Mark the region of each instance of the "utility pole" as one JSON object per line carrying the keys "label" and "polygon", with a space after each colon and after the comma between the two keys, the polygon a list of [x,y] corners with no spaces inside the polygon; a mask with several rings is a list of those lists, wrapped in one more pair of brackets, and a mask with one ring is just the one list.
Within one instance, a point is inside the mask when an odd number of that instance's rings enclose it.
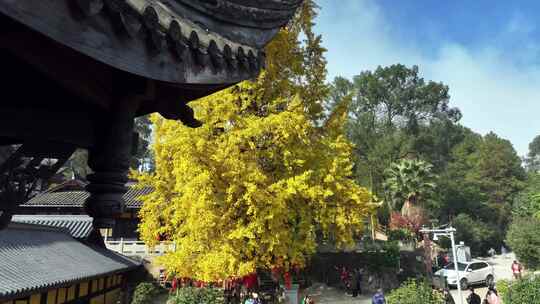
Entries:
{"label": "utility pole", "polygon": [[463,299],[461,287],[461,282],[460,284],[461,278],[459,272],[457,259],[457,255],[454,236],[456,229],[452,227],[450,227],[443,229],[430,229],[424,227],[419,231],[426,234],[433,233],[434,235],[434,240],[437,240],[439,236],[445,236],[450,238],[451,242],[452,252],[453,258],[454,268],[457,278],[457,282],[456,282],[458,293],[459,303],[463,304]]}

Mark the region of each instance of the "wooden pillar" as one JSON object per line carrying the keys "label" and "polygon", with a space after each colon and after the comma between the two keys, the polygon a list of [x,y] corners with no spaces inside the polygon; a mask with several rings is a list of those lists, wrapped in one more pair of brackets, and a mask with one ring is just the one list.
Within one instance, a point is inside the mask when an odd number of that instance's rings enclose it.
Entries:
{"label": "wooden pillar", "polygon": [[100,113],[99,117],[95,117],[96,143],[89,151],[89,158],[88,165],[95,172],[88,176],[89,183],[85,189],[91,194],[85,203],[85,208],[88,214],[94,218],[94,225],[95,229],[104,228],[113,228],[116,219],[124,212],[124,201],[123,196],[127,190],[125,185],[128,180],[128,173],[132,151],[133,143],[134,120],[139,103],[137,98],[127,96],[122,98],[106,113]]}

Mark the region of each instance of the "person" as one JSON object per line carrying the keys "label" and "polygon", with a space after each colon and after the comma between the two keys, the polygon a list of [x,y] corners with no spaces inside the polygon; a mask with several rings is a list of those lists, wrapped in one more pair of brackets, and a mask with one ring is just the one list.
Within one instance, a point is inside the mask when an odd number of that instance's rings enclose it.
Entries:
{"label": "person", "polygon": [[248,296],[245,300],[244,304],[255,304],[254,300],[253,298]]}
{"label": "person", "polygon": [[488,255],[492,258],[494,257],[495,253],[495,249],[491,247],[488,251]]}
{"label": "person", "polygon": [[481,304],[481,300],[482,301],[479,295],[475,293],[474,288],[471,287],[469,290],[470,290],[470,293],[468,297],[467,298],[467,303],[470,304]]}
{"label": "person", "polygon": [[262,300],[261,300],[256,292],[253,292],[252,294],[253,304],[262,304]]}
{"label": "person", "polygon": [[488,304],[501,304],[501,301],[495,289],[489,289],[486,295],[485,303]]}
{"label": "person", "polygon": [[450,258],[448,254],[449,253],[445,253],[443,257],[444,261],[444,263],[443,267],[447,266],[450,262]]}
{"label": "person", "polygon": [[514,260],[511,267],[512,272],[515,279],[520,279],[522,278],[522,274],[523,268],[521,264],[515,260]]}
{"label": "person", "polygon": [[361,285],[362,280],[363,276],[363,269],[361,268],[360,267],[357,271],[356,275],[357,277],[357,286],[356,286],[358,294],[362,294]]}
{"label": "person", "polygon": [[358,295],[358,278],[357,273],[358,269],[354,269],[352,273],[350,283],[352,295],[352,297],[357,297]]}
{"label": "person", "polygon": [[503,246],[505,245],[501,246],[501,255],[505,258],[507,258],[507,249]]}
{"label": "person", "polygon": [[443,291],[443,295],[445,302],[445,304],[455,304],[455,302],[452,295],[451,294],[448,288],[444,288]]}
{"label": "person", "polygon": [[314,300],[312,299],[310,295],[307,295],[302,299],[301,304],[315,304]]}
{"label": "person", "polygon": [[380,287],[374,295],[373,294],[372,300],[372,304],[386,304],[386,301],[384,296],[383,291]]}
{"label": "person", "polygon": [[280,286],[277,290],[278,298],[277,296],[278,302],[278,303],[283,304],[287,304],[291,301],[289,301],[289,297],[286,295],[285,290],[281,287]]}

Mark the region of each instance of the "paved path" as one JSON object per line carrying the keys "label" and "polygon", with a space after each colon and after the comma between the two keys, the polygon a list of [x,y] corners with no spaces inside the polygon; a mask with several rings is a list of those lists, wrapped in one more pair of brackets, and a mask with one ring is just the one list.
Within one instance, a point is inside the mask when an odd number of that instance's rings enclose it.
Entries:
{"label": "paved path", "polygon": [[361,295],[355,298],[350,295],[346,294],[343,290],[322,284],[317,283],[310,287],[307,292],[314,298],[316,304],[371,304],[371,297],[366,295]]}

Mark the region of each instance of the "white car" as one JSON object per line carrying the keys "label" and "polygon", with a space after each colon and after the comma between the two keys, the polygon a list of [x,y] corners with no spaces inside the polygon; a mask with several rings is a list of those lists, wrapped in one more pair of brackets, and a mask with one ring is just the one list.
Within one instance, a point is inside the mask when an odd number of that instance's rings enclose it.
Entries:
{"label": "white car", "polygon": [[[471,285],[484,283],[488,286],[493,285],[495,277],[493,265],[492,266],[486,262],[480,261],[473,261],[469,262],[458,262],[458,269],[460,280],[459,285],[462,290],[466,289]],[[435,273],[434,276],[441,276],[445,277],[447,284],[453,287],[458,285],[457,277],[453,263],[449,263],[449,264]]]}

